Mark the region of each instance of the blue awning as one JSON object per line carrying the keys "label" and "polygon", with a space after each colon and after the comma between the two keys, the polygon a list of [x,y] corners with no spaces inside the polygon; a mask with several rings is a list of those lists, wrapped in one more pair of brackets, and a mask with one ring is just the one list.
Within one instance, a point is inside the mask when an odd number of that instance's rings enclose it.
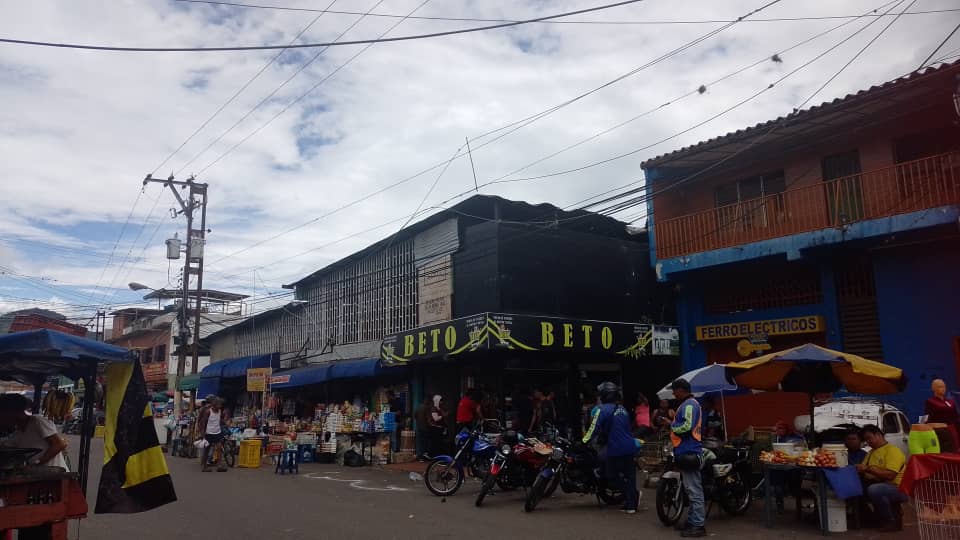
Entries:
{"label": "blue awning", "polygon": [[395,367],[383,367],[378,357],[369,359],[349,360],[315,364],[274,373],[271,383],[271,389],[279,390],[321,383],[341,379],[372,377],[387,374],[401,374],[405,372],[405,368]]}
{"label": "blue awning", "polygon": [[220,379],[216,376],[211,378],[201,378],[198,383],[196,396],[198,400],[203,399],[210,395],[217,395],[220,390]]}
{"label": "blue awning", "polygon": [[322,383],[329,380],[330,363],[322,363],[277,372],[272,376],[270,387],[273,390],[279,390]]}
{"label": "blue awning", "polygon": [[249,356],[216,362],[209,365],[201,371],[201,379],[246,377],[247,369],[272,367],[274,369],[279,368],[279,354],[274,353],[270,354]]}
{"label": "blue awning", "polygon": [[347,378],[370,377],[379,375],[388,370],[393,373],[397,373],[394,368],[382,368],[379,357],[367,359],[353,360],[334,362],[330,368],[330,379],[342,379]]}
{"label": "blue awning", "polygon": [[42,329],[0,335],[0,379],[14,379],[33,383],[53,375],[63,375],[74,379],[91,373],[100,362],[131,362],[133,358],[128,349],[47,329]]}

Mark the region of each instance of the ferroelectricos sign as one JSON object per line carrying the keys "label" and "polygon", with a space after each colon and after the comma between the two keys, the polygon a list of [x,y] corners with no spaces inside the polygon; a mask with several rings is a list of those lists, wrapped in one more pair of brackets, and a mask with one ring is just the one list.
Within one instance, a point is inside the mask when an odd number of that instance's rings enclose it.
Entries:
{"label": "ferroelectricos sign", "polygon": [[819,333],[825,331],[825,322],[823,316],[806,316],[791,318],[708,325],[696,327],[696,337],[698,341],[718,340],[744,338],[748,338],[752,335],[763,334],[770,336],[812,333]]}

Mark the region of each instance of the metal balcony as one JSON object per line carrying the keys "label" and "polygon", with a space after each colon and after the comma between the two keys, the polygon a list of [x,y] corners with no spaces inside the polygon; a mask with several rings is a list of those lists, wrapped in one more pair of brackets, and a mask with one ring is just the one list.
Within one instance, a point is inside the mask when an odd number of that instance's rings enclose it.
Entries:
{"label": "metal balcony", "polygon": [[932,208],[960,204],[960,152],[951,152],[785,191],[780,193],[715,208],[659,222],[655,226],[657,258],[666,259],[830,228],[841,228],[858,222],[921,211]]}

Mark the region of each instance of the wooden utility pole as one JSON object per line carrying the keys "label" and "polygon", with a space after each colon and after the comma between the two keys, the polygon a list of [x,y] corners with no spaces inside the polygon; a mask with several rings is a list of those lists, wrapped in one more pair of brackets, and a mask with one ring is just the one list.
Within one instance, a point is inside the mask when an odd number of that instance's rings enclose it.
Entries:
{"label": "wooden utility pole", "polygon": [[[176,379],[177,387],[185,374],[188,340],[191,335],[189,316],[193,315],[194,327],[192,333],[191,362],[191,374],[198,372],[200,328],[202,298],[203,260],[206,230],[207,184],[195,182],[192,176],[185,181],[176,181],[172,175],[165,180],[154,179],[148,174],[142,183],[160,183],[169,188],[179,204],[180,210],[174,213],[185,215],[187,222],[187,230],[180,305],[180,313],[178,317],[178,334],[180,338]],[[180,413],[180,393],[176,392],[175,415]],[[196,229],[194,212],[200,210],[200,226]],[[191,276],[196,276],[196,287],[191,291]],[[196,397],[196,391],[192,392],[191,409]],[[191,295],[194,301],[193,312],[190,311]],[[179,191],[187,190],[186,197]]]}

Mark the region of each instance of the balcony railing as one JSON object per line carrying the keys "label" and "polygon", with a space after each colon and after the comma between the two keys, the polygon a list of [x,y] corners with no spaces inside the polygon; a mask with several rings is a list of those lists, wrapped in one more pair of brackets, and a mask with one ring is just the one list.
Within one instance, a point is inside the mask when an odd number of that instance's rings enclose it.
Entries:
{"label": "balcony railing", "polygon": [[951,152],[824,182],[663,221],[656,224],[657,257],[663,259],[813,231],[844,226],[861,221],[914,212],[946,205],[960,204],[960,152]]}

